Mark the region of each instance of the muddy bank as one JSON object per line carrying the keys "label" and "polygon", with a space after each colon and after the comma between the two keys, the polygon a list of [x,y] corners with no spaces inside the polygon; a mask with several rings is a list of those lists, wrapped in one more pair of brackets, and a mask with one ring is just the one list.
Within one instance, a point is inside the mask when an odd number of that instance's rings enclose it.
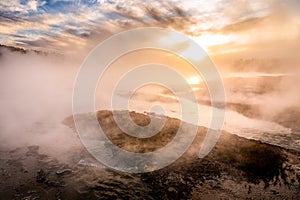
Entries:
{"label": "muddy bank", "polygon": [[[138,174],[130,174],[112,170],[107,168],[94,160],[84,148],[71,155],[68,162],[59,161],[45,153],[41,153],[38,146],[33,146],[18,148],[11,151],[0,151],[0,199],[272,199],[300,199],[300,152],[286,150],[286,149],[252,140],[248,140],[228,133],[223,132],[214,149],[203,159],[198,158],[199,149],[207,130],[203,127],[199,127],[196,139],[188,151],[179,159],[168,167],[148,173]],[[161,148],[173,138],[179,125],[179,120],[168,118],[167,123],[158,136],[147,139],[148,146],[143,140],[133,138],[123,133],[115,124],[109,111],[100,111],[97,116],[100,123],[113,143],[129,151],[146,152]],[[140,125],[147,124],[149,119],[147,115],[135,113],[130,114]],[[72,118],[68,118],[63,122],[73,128]]]}

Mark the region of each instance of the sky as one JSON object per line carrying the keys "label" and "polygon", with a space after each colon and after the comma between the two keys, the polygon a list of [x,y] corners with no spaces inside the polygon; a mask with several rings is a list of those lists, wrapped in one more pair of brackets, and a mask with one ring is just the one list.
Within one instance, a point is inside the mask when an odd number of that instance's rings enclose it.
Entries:
{"label": "sky", "polygon": [[129,1],[119,0],[12,0],[10,1],[0,1],[0,44],[25,48],[63,53],[70,53],[87,52],[100,42],[112,35],[119,32],[133,28],[147,27],[151,26],[169,28],[180,32],[190,37],[205,48],[210,54],[218,56],[220,60],[225,60],[231,55],[235,55],[235,59],[245,56],[249,58],[254,57],[288,57],[289,61],[298,56],[285,55],[287,51],[295,52],[300,50],[300,16],[299,11],[300,3],[296,0],[197,0],[180,1],[176,0],[161,1],[153,0],[135,0]]}

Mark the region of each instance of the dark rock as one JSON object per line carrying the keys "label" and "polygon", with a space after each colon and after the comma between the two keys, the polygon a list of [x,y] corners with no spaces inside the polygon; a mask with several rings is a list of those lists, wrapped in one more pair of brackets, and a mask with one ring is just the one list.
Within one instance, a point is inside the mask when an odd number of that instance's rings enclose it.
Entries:
{"label": "dark rock", "polygon": [[62,170],[57,170],[56,173],[58,176],[66,175],[72,173],[72,170],[70,169],[60,169]]}
{"label": "dark rock", "polygon": [[21,170],[21,172],[26,173],[28,173],[28,169],[24,167],[22,167]]}
{"label": "dark rock", "polygon": [[35,190],[30,190],[26,192],[28,193],[26,194],[34,194],[38,192]]}
{"label": "dark rock", "polygon": [[45,170],[41,169],[37,171],[36,182],[40,183],[44,183],[46,181],[47,175],[44,171]]}
{"label": "dark rock", "polygon": [[49,180],[47,180],[43,183],[46,185],[52,187],[63,187],[63,184],[61,182]]}

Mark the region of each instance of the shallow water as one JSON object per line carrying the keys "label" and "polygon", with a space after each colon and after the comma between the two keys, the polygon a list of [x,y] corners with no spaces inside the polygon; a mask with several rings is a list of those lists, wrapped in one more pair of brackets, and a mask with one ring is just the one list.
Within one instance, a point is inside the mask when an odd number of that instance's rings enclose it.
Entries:
{"label": "shallow water", "polygon": [[[288,88],[284,88],[281,83],[290,78],[292,74],[263,74],[255,73],[253,74],[229,74],[225,80],[224,79],[227,98],[227,102],[243,105],[250,105],[265,114],[265,109],[269,112],[274,111],[273,115],[280,114],[289,108],[289,101],[285,101],[287,105],[282,106],[278,106],[283,96],[282,91],[289,93]],[[288,121],[292,118],[297,118],[297,116],[289,116],[281,120],[280,124],[273,119],[273,116],[246,116],[248,113],[239,112],[233,109],[227,108],[226,111],[226,115],[223,126],[223,130],[245,138],[259,140],[267,143],[284,147],[289,149],[300,150],[300,133],[295,131],[295,127],[299,127],[299,123],[292,126],[283,125],[284,121]],[[154,112],[158,114],[164,114],[171,117],[182,119],[182,115],[181,108],[174,102],[169,102],[157,100],[153,102],[150,102],[146,99],[141,98],[139,99],[135,99],[134,103],[130,104],[130,109],[139,112]],[[211,124],[212,114],[213,111],[211,106],[198,103],[199,114],[191,109],[188,109],[186,114],[190,116],[191,119],[197,118],[199,123],[195,123],[192,121],[185,121],[187,122],[201,126],[212,128]],[[151,109],[151,105],[159,105],[164,109],[163,113],[160,109]],[[195,102],[186,100],[186,105],[190,105],[191,108],[194,106]],[[146,94],[155,96],[159,94],[149,90]],[[281,91],[273,90],[277,87],[281,87]],[[219,109],[214,107],[214,112],[218,113]],[[218,123],[222,124],[223,122],[222,118],[220,118]],[[290,106],[296,106],[298,105],[292,104]],[[237,82],[237,85],[232,84]]]}

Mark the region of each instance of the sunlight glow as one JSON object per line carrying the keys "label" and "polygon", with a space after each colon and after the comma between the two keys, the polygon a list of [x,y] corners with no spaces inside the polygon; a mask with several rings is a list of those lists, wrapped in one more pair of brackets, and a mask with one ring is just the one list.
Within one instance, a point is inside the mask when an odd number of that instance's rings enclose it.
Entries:
{"label": "sunlight glow", "polygon": [[191,76],[188,80],[188,83],[192,85],[200,84],[200,78],[195,76],[192,77]]}
{"label": "sunlight glow", "polygon": [[230,37],[229,35],[219,34],[207,34],[205,35],[194,37],[191,38],[198,43],[200,45],[207,50],[208,47],[218,45],[222,45],[230,42]]}

